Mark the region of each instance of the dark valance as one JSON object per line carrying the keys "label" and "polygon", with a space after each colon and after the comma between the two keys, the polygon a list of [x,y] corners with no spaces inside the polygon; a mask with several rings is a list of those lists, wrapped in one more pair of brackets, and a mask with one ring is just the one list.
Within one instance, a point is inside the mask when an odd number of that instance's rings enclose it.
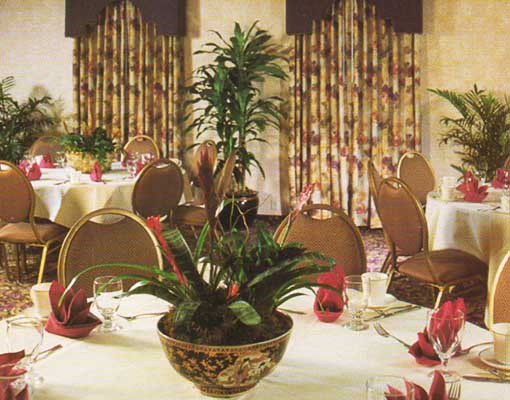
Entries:
{"label": "dark valance", "polygon": [[[130,0],[140,11],[145,21],[155,23],[158,33],[164,35],[185,35],[186,28],[185,23],[186,19],[185,12],[186,0]],[[86,27],[96,25],[100,14],[111,0],[66,0],[65,19],[65,37],[78,37],[86,32]]]}
{"label": "dark valance", "polygon": [[[371,3],[375,4],[378,15],[384,19],[391,20],[394,28],[396,32],[415,33],[422,33],[423,29],[423,17],[422,0],[367,0]],[[312,21],[326,17],[334,2],[339,0],[286,0],[286,30],[289,35],[312,33]]]}

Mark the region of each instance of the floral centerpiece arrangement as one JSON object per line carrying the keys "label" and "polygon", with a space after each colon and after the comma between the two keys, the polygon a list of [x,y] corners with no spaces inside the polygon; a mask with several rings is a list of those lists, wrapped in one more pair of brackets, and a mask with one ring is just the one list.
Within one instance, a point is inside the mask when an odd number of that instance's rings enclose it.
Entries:
{"label": "floral centerpiece arrangement", "polygon": [[[166,354],[174,368],[182,375],[193,382],[204,394],[217,397],[232,396],[249,390],[262,378],[272,371],[283,355],[290,335],[292,321],[290,317],[278,311],[279,306],[300,294],[299,289],[311,289],[316,286],[336,290],[333,286],[313,282],[311,276],[330,271],[335,261],[323,255],[307,251],[298,243],[279,244],[266,229],[259,226],[254,239],[235,229],[225,234],[217,220],[236,159],[235,153],[227,158],[220,173],[214,178],[216,157],[210,146],[201,146],[198,162],[198,177],[205,194],[208,223],[200,234],[195,250],[191,251],[178,229],[163,231],[158,217],[149,217],[148,223],[158,239],[169,269],[162,272],[157,266],[121,265],[133,269],[133,274],[118,275],[114,280],[137,279],[136,283],[124,295],[149,294],[159,297],[172,305],[169,313],[159,320],[158,332]],[[68,290],[81,275],[101,265],[86,269],[71,281]],[[151,271],[154,278],[137,275],[136,271]],[[302,197],[300,204],[307,202]]]}
{"label": "floral centerpiece arrangement", "polygon": [[61,143],[66,153],[66,157],[69,164],[75,169],[85,173],[90,173],[94,167],[97,160],[99,162],[103,171],[109,170],[114,159],[114,153],[117,147],[113,139],[109,137],[105,129],[99,126],[94,130],[84,127],[81,132],[71,133],[69,132],[61,138]]}

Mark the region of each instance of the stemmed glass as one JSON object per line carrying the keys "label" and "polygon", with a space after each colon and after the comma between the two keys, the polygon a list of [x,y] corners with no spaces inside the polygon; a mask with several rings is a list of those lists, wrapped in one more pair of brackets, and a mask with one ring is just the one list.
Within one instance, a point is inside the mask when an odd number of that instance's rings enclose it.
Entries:
{"label": "stemmed glass", "polygon": [[446,315],[438,310],[430,310],[427,314],[427,331],[429,339],[441,362],[441,368],[440,372],[447,383],[458,381],[460,379],[457,373],[448,369],[448,363],[450,358],[457,350],[460,345],[462,339],[465,323],[465,316],[462,311],[456,310],[450,314]]}
{"label": "stemmed glass", "polygon": [[366,283],[364,285],[361,275],[350,275],[345,277],[343,295],[347,310],[349,311],[351,318],[345,326],[350,329],[356,331],[364,330],[368,328],[368,325],[362,321],[363,314],[368,305],[369,287]]}
{"label": "stemmed glass", "polygon": [[122,327],[115,323],[113,319],[120,305],[123,290],[122,281],[114,281],[112,276],[103,276],[95,278],[93,285],[95,304],[96,308],[103,315],[103,325],[98,329],[102,332],[112,332],[120,330]]}
{"label": "stemmed glass", "polygon": [[135,152],[128,155],[126,161],[127,170],[129,174],[130,177],[133,178],[136,176],[136,172],[137,164],[140,160],[140,156],[139,153]]}
{"label": "stemmed glass", "polygon": [[59,169],[60,168],[64,168],[66,163],[66,159],[65,152],[63,151],[57,151],[55,154],[55,161]]}
{"label": "stemmed glass", "polygon": [[29,383],[40,384],[45,380],[42,377],[34,372],[33,365],[38,354],[43,338],[43,325],[40,319],[30,317],[21,316],[12,318],[6,320],[6,333],[9,352],[25,351],[25,357],[18,363],[21,368],[27,370],[26,378]]}
{"label": "stemmed glass", "polygon": [[368,379],[366,383],[366,400],[415,400],[414,386],[404,379],[404,378],[396,376],[388,376],[383,375],[379,376],[375,376]]}

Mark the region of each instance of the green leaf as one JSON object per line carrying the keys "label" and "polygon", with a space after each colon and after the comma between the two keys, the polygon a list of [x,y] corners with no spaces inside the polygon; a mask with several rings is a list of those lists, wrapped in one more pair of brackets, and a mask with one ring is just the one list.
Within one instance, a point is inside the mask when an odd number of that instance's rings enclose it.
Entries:
{"label": "green leaf", "polygon": [[258,325],[262,320],[260,316],[256,310],[247,302],[242,300],[239,300],[235,302],[228,305],[228,307],[236,316],[242,323],[249,326]]}
{"label": "green leaf", "polygon": [[201,303],[196,301],[188,301],[180,303],[175,309],[174,318],[174,324],[179,325],[187,321],[191,320],[197,309]]}

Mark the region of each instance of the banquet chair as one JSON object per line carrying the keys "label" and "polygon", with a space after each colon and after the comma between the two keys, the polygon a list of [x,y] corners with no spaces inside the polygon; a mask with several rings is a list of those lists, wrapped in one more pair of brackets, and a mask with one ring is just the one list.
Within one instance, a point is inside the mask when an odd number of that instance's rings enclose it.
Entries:
{"label": "banquet chair", "polygon": [[[387,178],[380,184],[378,199],[376,204],[383,228],[390,242],[392,266],[390,273],[389,283],[396,272],[417,280],[438,290],[435,307],[439,306],[445,291],[451,292],[458,285],[475,279],[483,281],[487,278],[487,265],[476,257],[464,251],[453,249],[448,249],[429,251],[428,246],[428,227],[421,204],[408,185],[398,178]],[[401,256],[407,257],[404,261],[398,262]]]}
{"label": "banquet chair", "polygon": [[422,205],[426,205],[427,194],[435,189],[436,185],[436,178],[432,167],[429,161],[421,153],[414,151],[409,151],[402,155],[398,164],[397,176],[407,184]]}
{"label": "banquet chair", "polygon": [[[71,228],[62,245],[58,262],[58,280],[66,287],[76,274],[88,267],[101,264],[120,263],[138,264],[163,269],[163,263],[162,256],[157,239],[153,233],[147,226],[142,218],[129,211],[111,208],[107,208],[94,211],[84,216]],[[147,272],[118,267],[102,267],[86,273],[79,278],[74,287],[83,289],[87,297],[93,296],[93,282],[96,277],[108,275],[118,275],[126,273],[133,273],[146,276],[152,276],[151,272]],[[136,281],[126,279],[124,289],[129,288]]]}
{"label": "banquet chair", "polygon": [[[6,161],[0,161],[0,220],[6,223],[0,230],[0,241],[3,247],[7,244],[15,245],[17,277],[19,281],[21,270],[26,272],[26,248],[42,248],[39,265],[37,282],[41,283],[43,279],[47,256],[58,249],[67,229],[62,226],[46,220],[36,219],[34,215],[35,201],[35,195],[32,185],[23,172],[16,166]],[[7,271],[9,263],[5,249],[2,253],[4,265]]]}
{"label": "banquet chair", "polygon": [[349,216],[340,209],[324,204],[313,204],[304,207],[289,227],[291,213],[284,219],[275,232],[274,237],[277,242],[281,244],[296,242],[301,243],[307,250],[321,252],[332,258],[343,268],[346,275],[358,275],[367,271],[367,259],[361,235],[358,228],[354,224]]}
{"label": "banquet chair", "polygon": [[494,323],[501,323],[503,322],[510,323],[510,252],[508,252],[499,266],[495,276],[493,284],[489,291],[489,318],[488,325],[489,329]]}
{"label": "banquet chair", "polygon": [[508,171],[510,171],[510,154],[507,159],[506,158],[505,162],[503,166],[503,170],[504,169]]}
{"label": "banquet chair", "polygon": [[168,217],[165,219],[171,221],[173,211],[178,204],[182,196],[184,183],[183,175],[179,166],[173,162],[167,159],[160,159],[150,163],[142,169],[136,181],[132,195],[132,206],[135,213],[145,218],[152,216]]}
{"label": "banquet chair", "polygon": [[56,154],[57,153],[63,150],[63,148],[59,142],[57,136],[50,135],[46,135],[40,137],[33,143],[28,152],[31,157],[36,157],[36,156],[49,154],[54,162]]}
{"label": "banquet chair", "polygon": [[128,140],[124,147],[124,151],[127,152],[143,154],[150,154],[156,159],[160,158],[160,152],[158,147],[155,141],[151,137],[144,135],[137,135]]}

